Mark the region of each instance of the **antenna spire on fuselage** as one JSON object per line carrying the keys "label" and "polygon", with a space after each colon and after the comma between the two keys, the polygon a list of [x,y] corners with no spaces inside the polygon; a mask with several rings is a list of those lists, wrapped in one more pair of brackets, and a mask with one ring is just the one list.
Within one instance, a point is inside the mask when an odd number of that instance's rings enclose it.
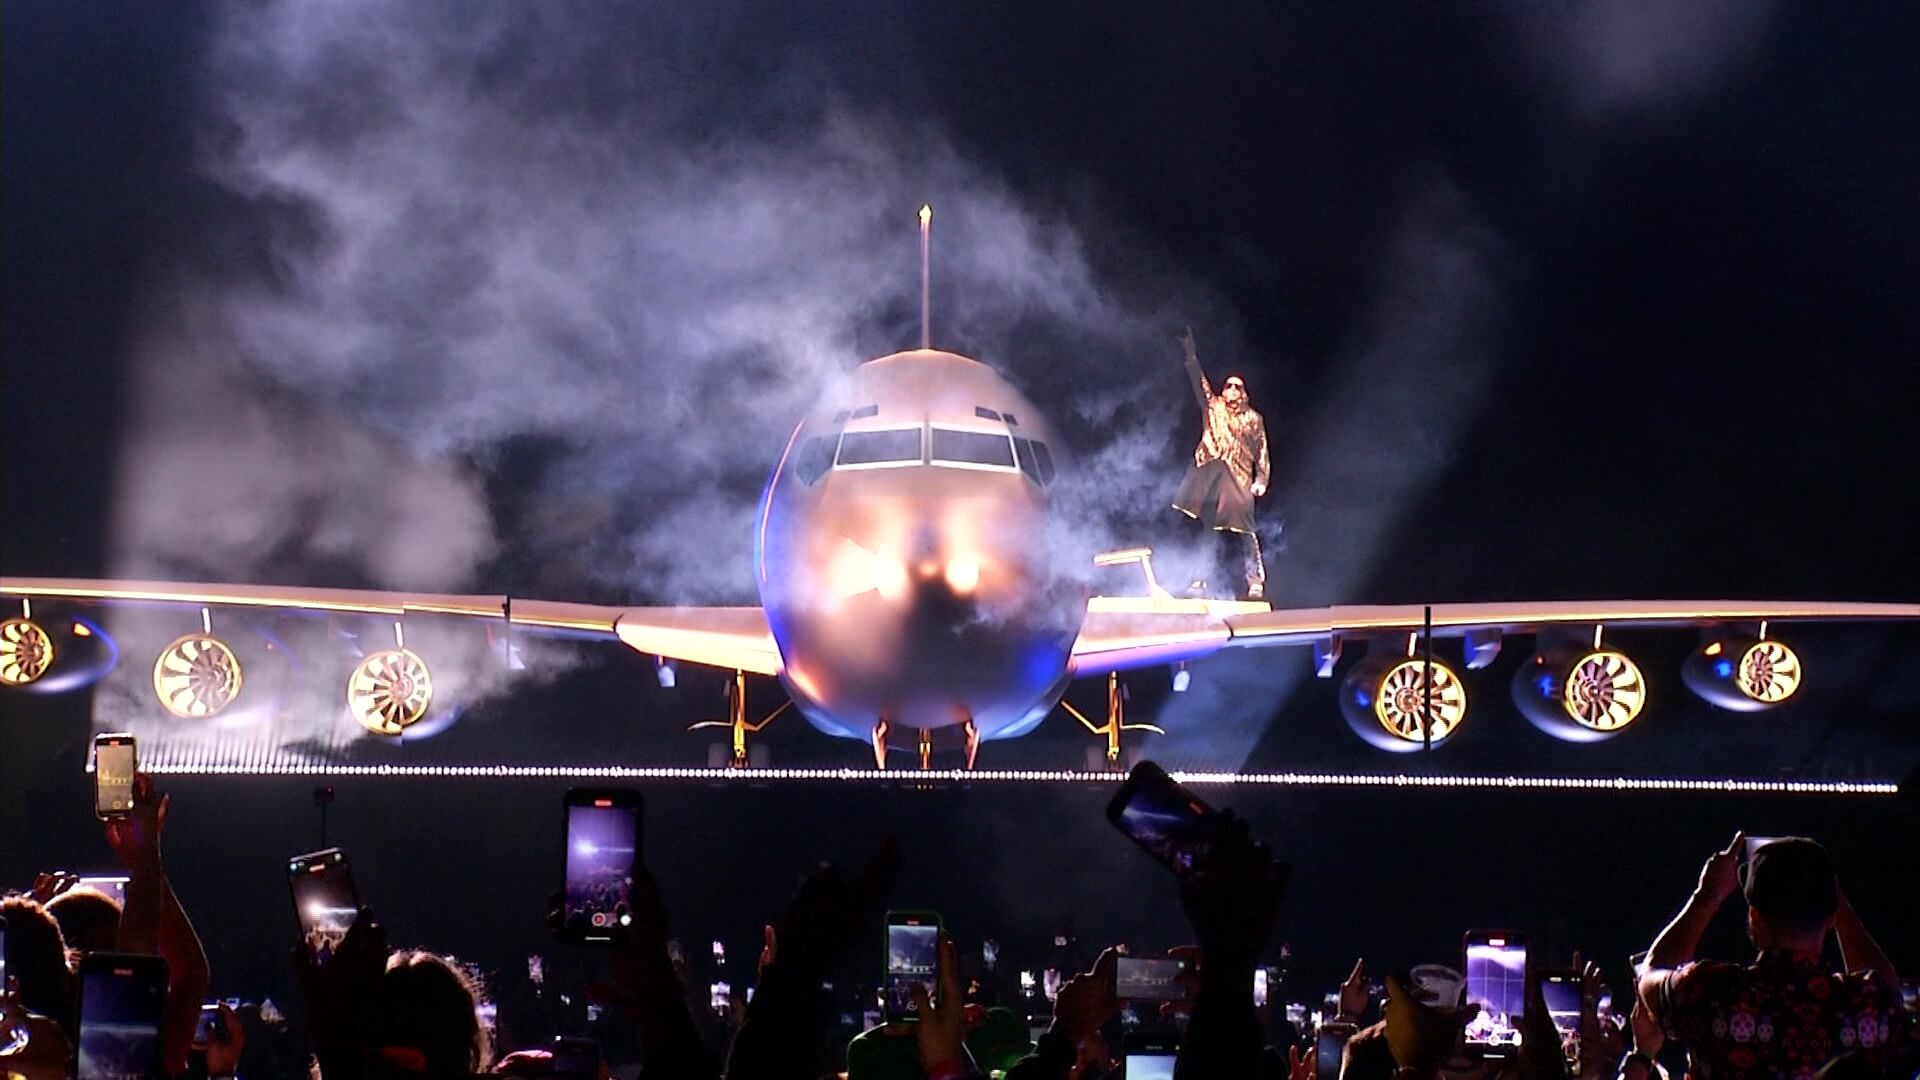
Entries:
{"label": "antenna spire on fuselage", "polygon": [[920,348],[925,349],[930,348],[930,223],[932,215],[930,205],[924,203],[919,211],[921,264],[921,327]]}

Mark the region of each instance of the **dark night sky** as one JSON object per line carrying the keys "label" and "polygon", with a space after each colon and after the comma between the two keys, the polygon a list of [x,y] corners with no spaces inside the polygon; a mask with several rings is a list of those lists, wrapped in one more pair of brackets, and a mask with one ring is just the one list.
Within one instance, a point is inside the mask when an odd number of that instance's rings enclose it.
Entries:
{"label": "dark night sky", "polygon": [[[901,285],[865,288],[820,337],[874,354],[905,343],[913,234],[872,234],[872,211],[936,201],[936,259],[952,260],[935,320],[1049,402],[1113,395],[1120,421],[1160,410],[1169,471],[1193,436],[1172,333],[1191,318],[1211,361],[1244,371],[1275,435],[1278,602],[1686,596],[1920,600],[1912,417],[1920,403],[1920,72],[1915,8],[1732,3],[1527,6],[1212,5],[1202,17],[1137,4],[1029,11],[1021,4],[705,9],[699,14],[596,5],[541,19],[418,6],[381,38],[420,43],[418,58],[261,17],[258,52],[212,8],[9,4],[4,42],[0,573],[89,576],[130,565],[209,575],[236,563],[142,499],[116,513],[126,476],[176,485],[201,507],[258,495],[261,473],[153,469],[170,448],[198,444],[235,459],[317,459],[350,442],[360,486],[392,466],[427,488],[451,474],[486,518],[451,587],[655,599],[683,563],[646,518],[664,490],[636,428],[501,417],[490,339],[441,321],[413,336],[365,297],[457,298],[458,237],[512,236],[545,153],[538,144],[433,157],[468,106],[511,138],[556,131],[614,147],[604,162],[567,143],[546,160],[614,178],[566,179],[529,219],[575,245],[632,218],[632,244],[680,239],[663,260],[586,265],[585,305],[626,297],[638,374],[567,363],[579,325],[552,329],[556,371],[647,409],[647,394],[750,395],[780,334],[740,333],[672,368],[657,366],[725,294],[794,298],[871,276],[873,251],[898,242]],[[260,526],[234,577],[402,586],[435,571],[362,535],[319,548],[295,525]],[[306,303],[343,337],[370,328],[395,353],[372,388],[323,370],[329,351],[253,357],[230,326]],[[850,116],[859,135],[816,192],[813,224],[698,230],[729,198],[760,199]],[[84,703],[0,703],[3,756],[77,761]],[[1912,767],[1914,697],[1866,690],[1829,700],[1874,719],[1840,757]],[[1392,835],[1391,816],[1331,794],[1307,808],[1259,810],[1300,846],[1356,823]],[[227,434],[220,412],[154,419],[156,381],[207,379],[265,424]],[[1672,837],[1630,908],[1641,922],[1683,891],[1695,856]],[[346,167],[300,191],[248,185],[234,164],[258,151],[285,182],[301,148]],[[342,212],[364,194],[442,231],[357,232]],[[912,822],[1037,811],[979,794],[914,804]],[[1476,864],[1474,836],[1450,832],[1407,871],[1428,881]],[[429,438],[417,421],[480,368],[488,397]],[[1875,639],[1855,676],[1915,674],[1914,637]],[[552,709],[611,710],[605,672],[558,684]],[[299,482],[292,520],[330,518],[344,496],[327,480]],[[52,849],[9,826],[0,847],[9,881]],[[687,483],[756,484],[751,471],[670,458]],[[198,782],[263,814],[302,794]],[[822,832],[887,808],[843,799],[817,810]],[[1101,423],[1063,403],[1063,423],[1097,462]],[[335,261],[364,235],[380,240],[380,276]],[[1859,827],[1870,813],[1781,815],[1787,828]],[[1004,258],[1021,224],[1070,243]],[[801,241],[816,245],[731,277],[725,265]],[[1021,307],[992,286],[1034,272],[1040,299]],[[1716,808],[1683,838],[1703,843],[1741,823]],[[623,170],[679,171],[687,184],[624,187]],[[364,276],[342,299],[315,282],[343,264]],[[1603,811],[1628,832],[1656,810],[1645,803]],[[453,186],[386,179],[454,167]],[[552,520],[600,522],[602,535],[571,537]],[[1331,913],[1342,898],[1315,886],[1305,902]],[[1396,873],[1391,860],[1348,867],[1349,875]],[[1636,750],[1621,742],[1609,768],[1634,769]],[[1060,905],[1116,901],[1090,886]],[[1479,800],[1471,814],[1507,814],[1515,804]],[[1400,955],[1445,950],[1399,936]],[[634,189],[661,202],[606,206]],[[367,407],[360,391],[412,403]],[[1479,916],[1450,902],[1434,918]],[[623,284],[615,270],[661,266]]]}

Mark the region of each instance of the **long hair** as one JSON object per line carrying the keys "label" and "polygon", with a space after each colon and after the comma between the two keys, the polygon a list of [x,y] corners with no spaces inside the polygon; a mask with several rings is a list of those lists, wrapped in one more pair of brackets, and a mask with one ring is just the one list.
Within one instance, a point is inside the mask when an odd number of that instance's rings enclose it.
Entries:
{"label": "long hair", "polygon": [[492,1056],[491,1036],[477,1014],[484,989],[454,960],[415,950],[399,950],[390,955],[382,984],[376,1022],[381,1045],[412,1047],[425,1055],[426,1074],[438,1076],[483,1073],[490,1067]]}
{"label": "long hair", "polygon": [[71,981],[66,943],[58,923],[41,903],[23,896],[10,896],[0,900],[0,916],[5,919],[8,929],[5,938],[5,966],[8,977],[17,984],[19,1001],[30,1011],[55,1020],[67,1028],[71,1028]]}

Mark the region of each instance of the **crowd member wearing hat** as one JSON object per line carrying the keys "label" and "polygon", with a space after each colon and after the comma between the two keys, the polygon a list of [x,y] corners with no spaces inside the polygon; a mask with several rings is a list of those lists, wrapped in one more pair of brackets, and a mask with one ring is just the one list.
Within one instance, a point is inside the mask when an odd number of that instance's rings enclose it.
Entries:
{"label": "crowd member wearing hat", "polygon": [[[1902,1008],[1896,972],[1840,891],[1828,851],[1812,840],[1792,836],[1751,845],[1738,833],[1728,847],[1709,856],[1687,905],[1654,941],[1639,980],[1639,997],[1670,1037],[1688,1046],[1692,1073],[1704,1077],[1808,1075],[1838,1055],[1853,1051],[1874,1062],[1906,1042],[1911,1021]],[[1701,936],[1719,908],[1738,891],[1748,900],[1747,930],[1759,953],[1749,964],[1693,960]],[[1830,972],[1821,960],[1828,932],[1835,934],[1844,972]]]}

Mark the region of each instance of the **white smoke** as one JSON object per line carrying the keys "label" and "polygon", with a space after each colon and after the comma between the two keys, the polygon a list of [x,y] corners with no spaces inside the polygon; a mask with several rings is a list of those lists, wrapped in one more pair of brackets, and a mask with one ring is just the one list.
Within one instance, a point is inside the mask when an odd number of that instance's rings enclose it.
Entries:
{"label": "white smoke", "polygon": [[[1183,318],[1216,318],[1219,306],[1188,281],[1155,271],[1108,283],[1089,264],[1066,208],[1031,205],[941,139],[937,126],[818,100],[768,132],[723,132],[689,123],[704,108],[752,115],[793,90],[777,62],[747,86],[683,79],[674,59],[708,24],[662,11],[660,25],[621,40],[636,52],[610,58],[597,30],[540,8],[281,4],[231,10],[212,47],[203,169],[249,220],[255,274],[182,267],[164,291],[138,365],[145,379],[123,478],[119,535],[125,572],[249,577],[323,563],[349,579],[390,587],[472,588],[504,546],[542,567],[536,588],[599,586],[617,596],[681,602],[750,601],[748,524],[758,486],[796,419],[860,360],[911,343],[918,283],[913,212],[924,198],[936,204],[936,336],[1021,377],[1024,365],[1101,389],[1081,404],[1113,413],[1145,370],[1169,371],[1171,329]],[[493,518],[485,476],[516,439],[558,447],[538,479],[538,494],[511,528]],[[1181,414],[1161,404],[1135,435],[1148,450],[1107,457],[1166,484],[1163,442]],[[1160,311],[1116,301],[1113,285],[1158,298]],[[1048,328],[1044,351],[1019,335],[1035,324]]]}

